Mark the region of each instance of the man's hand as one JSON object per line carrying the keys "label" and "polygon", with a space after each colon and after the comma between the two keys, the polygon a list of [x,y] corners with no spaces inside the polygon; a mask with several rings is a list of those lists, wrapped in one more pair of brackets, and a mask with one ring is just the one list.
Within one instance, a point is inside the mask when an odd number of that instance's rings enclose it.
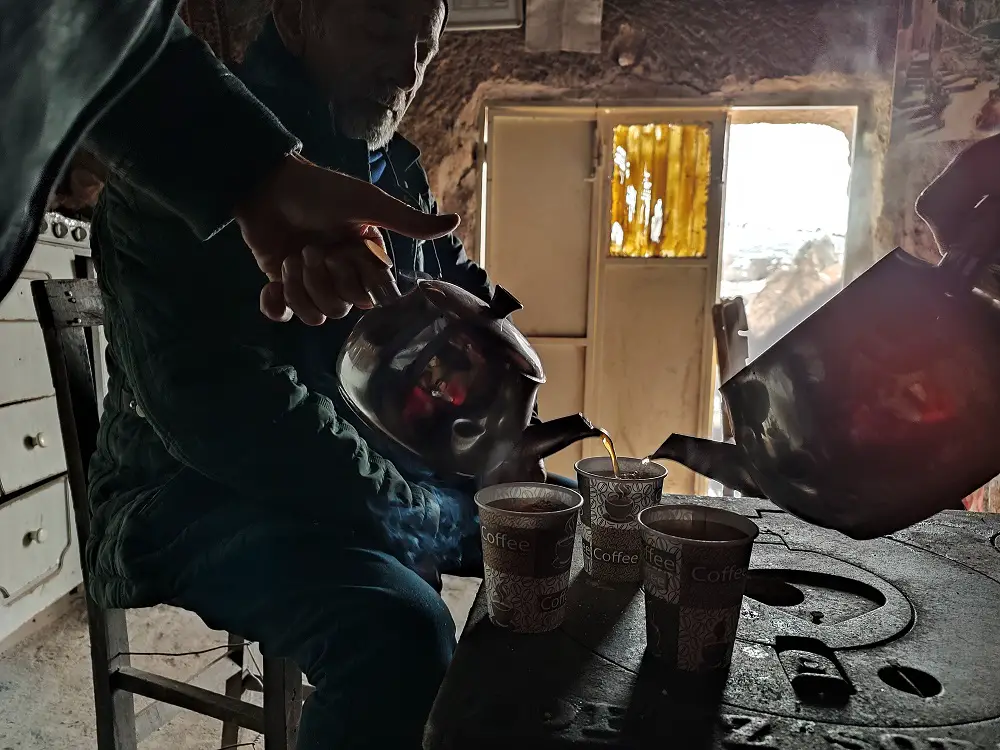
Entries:
{"label": "man's hand", "polygon": [[236,208],[235,217],[258,264],[269,280],[261,292],[261,311],[273,320],[288,320],[293,313],[310,326],[322,324],[327,317],[343,318],[354,305],[368,309],[372,304],[368,291],[384,285],[391,279],[391,264],[377,226],[418,239],[437,239],[455,230],[460,220],[456,214],[430,215],[409,207],[369,183],[319,167],[294,154],[286,157],[278,168],[249,200]]}
{"label": "man's hand", "polygon": [[968,235],[970,225],[974,223],[973,211],[984,196],[991,195],[995,198],[1000,198],[1000,134],[975,143],[957,156],[933,182],[925,188],[916,201],[916,213],[929,225],[941,250],[946,253],[960,244]]}

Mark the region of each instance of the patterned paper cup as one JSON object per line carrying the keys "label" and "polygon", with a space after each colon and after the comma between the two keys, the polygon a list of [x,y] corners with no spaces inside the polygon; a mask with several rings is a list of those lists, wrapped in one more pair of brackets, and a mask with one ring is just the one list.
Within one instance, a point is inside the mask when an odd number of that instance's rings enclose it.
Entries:
{"label": "patterned paper cup", "polygon": [[660,500],[667,469],[657,463],[622,457],[618,458],[621,478],[615,478],[610,458],[595,457],[581,460],[576,465],[578,483],[584,502],[581,518],[584,569],[590,575],[600,580],[611,582],[635,582],[641,580],[641,541],[637,517],[642,510],[657,504]]}
{"label": "patterned paper cup", "polygon": [[660,505],[643,511],[639,516],[643,548],[643,587],[645,594],[647,637],[647,651],[678,676],[703,678],[724,677],[730,665],[753,542],[759,532],[758,527],[744,516],[716,508],[688,505]]}
{"label": "patterned paper cup", "polygon": [[578,492],[552,485],[536,483],[511,483],[492,486],[477,492],[475,499],[480,511],[481,531],[489,618],[495,625],[523,633],[547,632],[557,628],[563,621],[579,511],[584,500]]}

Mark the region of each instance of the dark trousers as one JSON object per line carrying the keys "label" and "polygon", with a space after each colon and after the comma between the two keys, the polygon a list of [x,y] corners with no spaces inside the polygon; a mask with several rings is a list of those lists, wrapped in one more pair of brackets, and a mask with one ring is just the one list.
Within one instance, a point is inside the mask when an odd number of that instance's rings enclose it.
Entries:
{"label": "dark trousers", "polygon": [[[207,565],[200,565],[196,574],[183,576],[179,590],[170,603],[195,612],[213,629],[230,631],[260,643],[264,655],[290,659],[301,668],[316,690],[304,706],[297,750],[420,750],[424,724],[457,642],[453,618],[433,586],[386,552],[341,544],[324,525],[275,520],[233,530],[231,537],[213,540]],[[482,575],[481,563],[456,572]],[[553,484],[565,484],[568,480],[552,477]]]}
{"label": "dark trousers", "polygon": [[260,643],[264,655],[292,659],[316,689],[303,708],[298,750],[387,750],[420,748],[423,726],[456,644],[454,622],[444,602],[429,584],[388,554],[370,549],[333,547],[317,533],[291,528],[267,530],[220,556],[211,573],[191,582],[172,603],[196,612],[212,628],[232,631]]}

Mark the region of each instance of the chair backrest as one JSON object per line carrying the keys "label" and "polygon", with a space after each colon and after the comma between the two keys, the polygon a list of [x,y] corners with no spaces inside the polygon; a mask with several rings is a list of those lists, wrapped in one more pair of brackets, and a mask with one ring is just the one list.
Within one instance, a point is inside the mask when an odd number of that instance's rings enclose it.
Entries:
{"label": "chair backrest", "polygon": [[85,548],[90,525],[90,518],[87,487],[87,469],[90,458],[96,449],[99,415],[93,367],[94,336],[88,336],[89,331],[103,325],[104,311],[100,292],[95,279],[32,281],[31,289],[38,320],[43,331],[50,369],[55,390],[77,531],[81,549]]}
{"label": "chair backrest", "polygon": [[[725,298],[713,306],[712,311],[717,353],[720,386],[746,365],[749,358],[749,342],[745,335],[748,331],[748,325],[743,297]],[[723,403],[723,440],[728,441],[734,437],[730,414]],[[722,496],[733,496],[733,490],[724,486]]]}
{"label": "chair backrest", "polygon": [[749,357],[749,342],[745,335],[749,329],[744,302],[742,297],[724,298],[712,308],[714,329],[717,347],[720,379],[720,385],[745,366]]}

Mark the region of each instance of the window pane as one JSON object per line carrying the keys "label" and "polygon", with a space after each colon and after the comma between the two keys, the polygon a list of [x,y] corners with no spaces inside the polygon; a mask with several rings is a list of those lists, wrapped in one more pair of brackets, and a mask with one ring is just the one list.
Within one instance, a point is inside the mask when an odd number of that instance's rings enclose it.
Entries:
{"label": "window pane", "polygon": [[610,255],[624,257],[705,257],[708,194],[711,164],[710,130],[708,126],[697,124],[648,124],[644,125],[622,125],[614,127]]}

